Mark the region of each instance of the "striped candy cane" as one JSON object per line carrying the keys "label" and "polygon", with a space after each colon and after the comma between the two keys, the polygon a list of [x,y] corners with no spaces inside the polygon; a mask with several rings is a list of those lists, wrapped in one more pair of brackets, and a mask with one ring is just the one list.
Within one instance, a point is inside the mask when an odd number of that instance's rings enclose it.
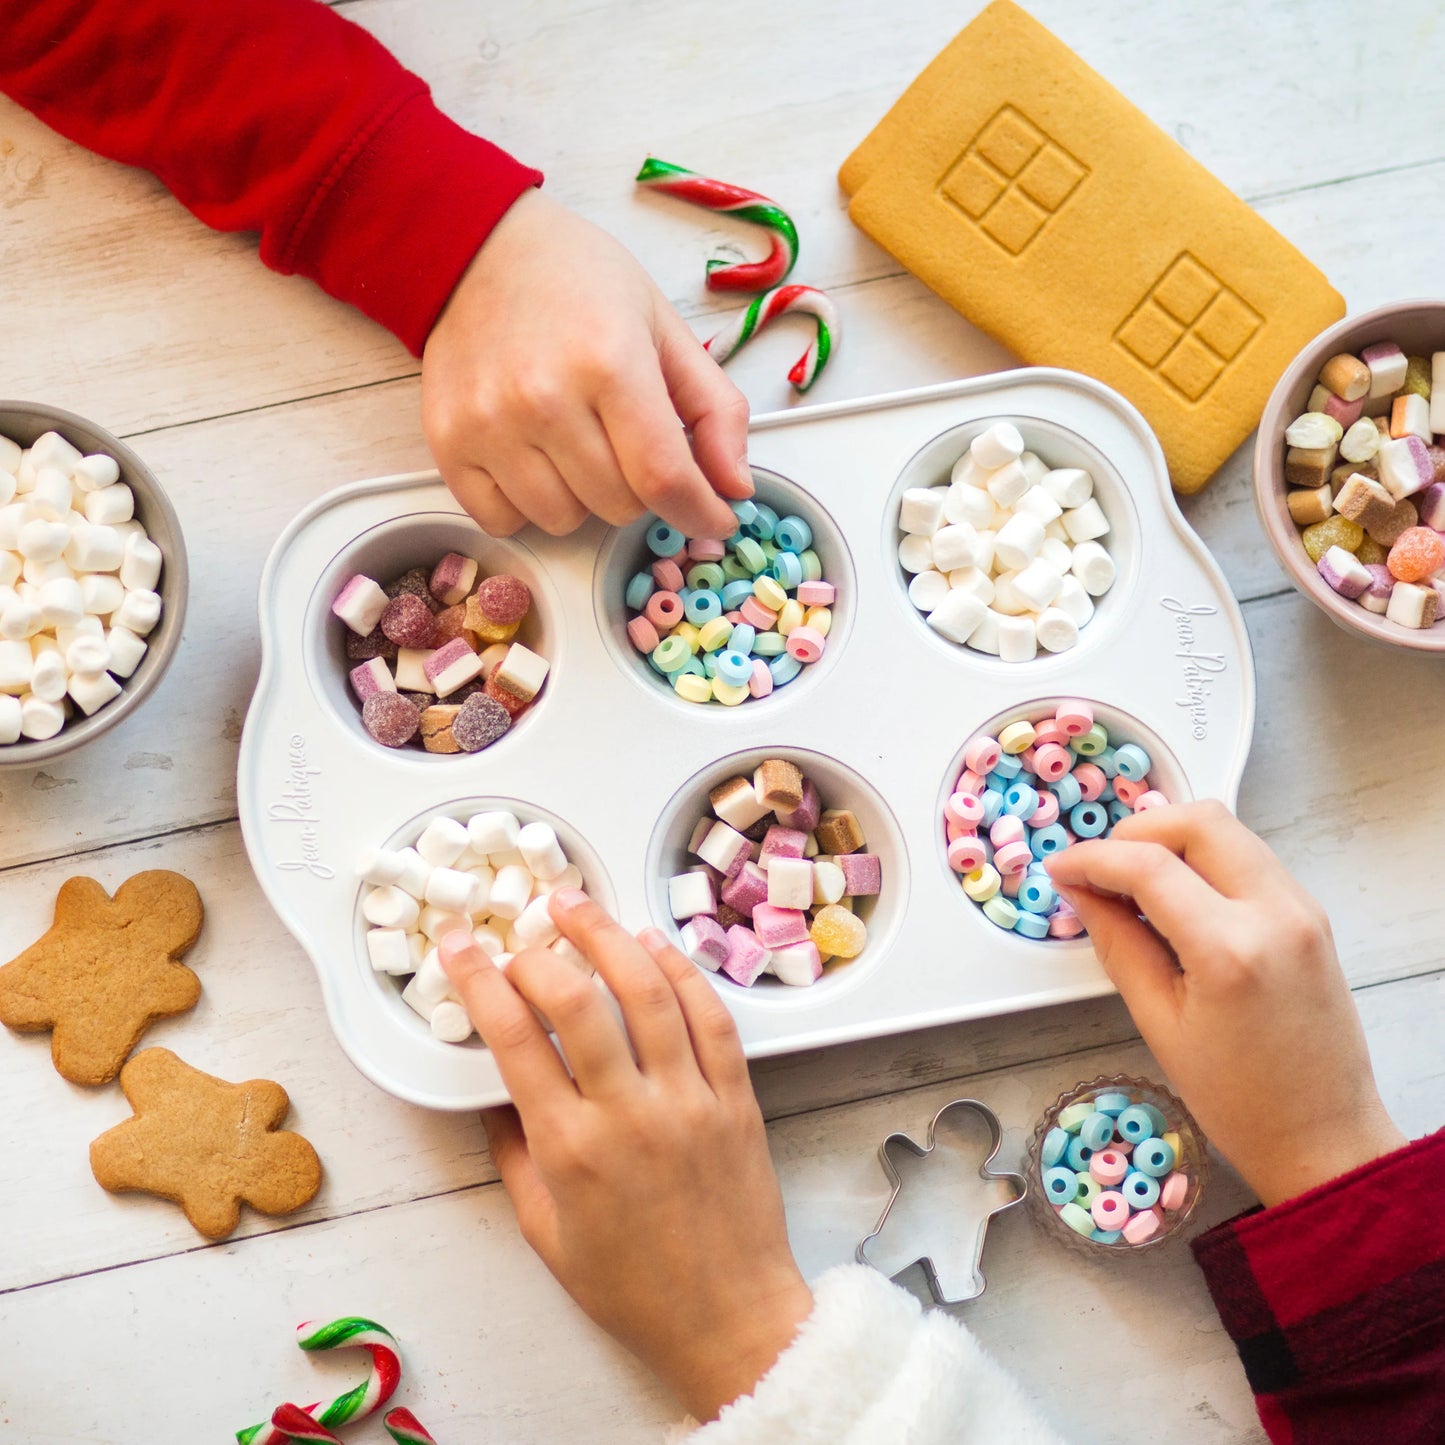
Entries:
{"label": "striped candy cane", "polygon": [[[328,1403],[313,1403],[301,1412],[323,1426],[341,1425],[373,1413],[389,1400],[400,1382],[400,1362],[397,1344],[392,1335],[380,1325],[364,1318],[348,1317],[320,1325],[310,1321],[298,1327],[299,1347],[308,1352],[349,1348],[367,1349],[371,1356],[371,1369],[366,1381]],[[237,1431],[238,1445],[284,1445],[292,1437],[277,1429],[271,1420]]]}
{"label": "striped candy cane", "polygon": [[771,253],[761,262],[730,262],[716,257],[707,261],[707,288],[716,291],[760,292],[779,285],[792,269],[799,250],[796,228],[791,218],[775,203],[752,191],[704,176],[649,156],[636,177],[638,184],[712,211],[729,214],[763,227],[770,233]]}
{"label": "striped candy cane", "polygon": [[274,1429],[281,1432],[284,1439],[308,1445],[341,1445],[340,1438],[316,1420],[298,1405],[288,1403],[280,1406],[273,1412],[270,1423]]}
{"label": "striped candy cane", "polygon": [[757,298],[706,343],[706,350],[721,365],[775,318],[791,313],[808,314],[816,319],[817,331],[814,341],[788,374],[789,380],[799,392],[806,392],[823,370],[839,338],[840,324],[836,307],[826,293],[811,287],[793,284],[777,288]]}
{"label": "striped candy cane", "polygon": [[391,1411],[384,1417],[383,1422],[388,1433],[398,1445],[437,1445],[433,1436],[424,1429],[408,1409],[398,1408]]}

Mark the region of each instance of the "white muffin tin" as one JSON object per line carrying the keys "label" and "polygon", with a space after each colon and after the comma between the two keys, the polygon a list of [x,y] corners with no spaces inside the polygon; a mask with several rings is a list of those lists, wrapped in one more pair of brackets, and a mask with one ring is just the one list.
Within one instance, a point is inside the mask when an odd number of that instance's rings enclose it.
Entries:
{"label": "white muffin tin", "polygon": [[[749,990],[710,975],[733,1010],[749,1055],[760,1056],[1092,996],[1110,989],[1087,941],[1033,941],[999,931],[963,893],[945,861],[942,809],[970,735],[1008,715],[1042,712],[1049,699],[1087,698],[1105,725],[1150,750],[1155,783],[1174,800],[1215,796],[1233,803],[1251,739],[1255,692],[1246,628],[1224,578],[1173,502],[1161,449],[1139,413],[1107,387],[1064,370],[1026,369],[859,402],[803,408],[756,419],[749,448],[762,501],[805,515],[838,600],[825,656],[772,696],[733,708],[683,703],[626,642],[623,584],[643,562],[642,523],[612,532],[594,521],[568,539],[491,540],[467,519],[434,473],[362,481],[323,497],[295,519],[276,544],[260,583],[263,666],[241,745],[240,818],[250,857],[270,901],[315,962],[331,1024],[351,1060],[383,1089],[428,1108],[469,1109],[506,1098],[492,1058],[481,1044],[441,1044],[401,1000],[399,981],[369,968],[354,861],[364,848],[411,841],[435,811],[462,817],[491,806],[551,819],[594,894],[630,927],[670,926],[665,890],[712,785],[770,755],[790,756],[815,779],[828,806],[852,807],[883,864],[883,892],[867,911],[870,938],[862,956],[803,989],[764,979]],[[907,486],[940,484],[973,435],[994,419],[1010,419],[1049,465],[1088,468],[1111,524],[1118,580],[1070,653],[1010,665],[938,638],[909,603],[896,554],[899,498]],[[508,735],[482,754],[445,756],[381,748],[365,734],[347,683],[342,628],[328,609],[345,578],[360,570],[384,582],[451,549],[476,557],[485,573],[515,572],[534,589],[528,642],[552,662],[544,693]]]}

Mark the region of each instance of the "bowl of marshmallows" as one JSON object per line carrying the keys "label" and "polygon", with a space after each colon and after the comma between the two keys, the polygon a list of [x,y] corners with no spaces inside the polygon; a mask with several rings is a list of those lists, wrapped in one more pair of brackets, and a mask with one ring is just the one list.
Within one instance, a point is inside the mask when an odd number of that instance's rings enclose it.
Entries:
{"label": "bowl of marshmallows", "polygon": [[181,638],[188,584],[186,555],[177,516],[154,476],[135,453],[107,431],[67,411],[31,403],[0,400],[0,767],[33,767],[79,747],[135,710],[160,681]]}

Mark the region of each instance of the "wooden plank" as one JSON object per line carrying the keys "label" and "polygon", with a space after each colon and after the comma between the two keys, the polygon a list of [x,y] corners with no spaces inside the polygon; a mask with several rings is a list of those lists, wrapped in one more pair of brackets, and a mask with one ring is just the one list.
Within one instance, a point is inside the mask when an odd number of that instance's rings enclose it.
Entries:
{"label": "wooden plank", "polygon": [[[289,1344],[296,1321],[356,1312],[373,1315],[398,1333],[408,1362],[402,1397],[442,1440],[633,1442],[673,1417],[673,1409],[647,1375],[583,1320],[521,1242],[501,1188],[490,1186],[399,1205],[12,1294],[0,1316],[0,1347],[12,1366],[0,1388],[0,1443],[118,1442],[188,1426],[193,1437],[221,1438],[281,1398],[312,1399],[356,1379],[354,1364],[303,1359]],[[1185,1249],[1152,1255],[1147,1271],[1079,1257],[1039,1234],[1032,1220],[1018,1210],[997,1220],[984,1257],[990,1289],[959,1315],[1072,1441],[1131,1442],[1143,1417],[1157,1436],[1185,1444],[1262,1441],[1241,1371]],[[1151,1070],[1147,1052],[1137,1045],[1084,1052],[793,1118],[770,1128],[797,1254],[809,1277],[851,1258],[855,1243],[875,1222],[887,1191],[874,1152],[884,1133],[920,1129],[945,1100],[966,1093],[998,1109],[1008,1129],[1004,1159],[1018,1158],[1026,1129],[1059,1090],[1102,1070]],[[1410,1131],[1439,1121],[1439,1062],[1422,1022],[1445,1005],[1445,977],[1436,975],[1368,990],[1359,997],[1388,1103]],[[1205,1218],[1219,1220],[1248,1202],[1242,1187],[1223,1165],[1214,1169]],[[1079,1369],[1078,1339],[1086,1335],[1098,1358],[1135,1361],[1123,1395],[1114,1371]],[[960,1223],[941,1211],[929,1240],[950,1238]],[[76,1319],[125,1321],[124,1327],[76,1330]],[[405,1162],[378,1155],[378,1173]]]}

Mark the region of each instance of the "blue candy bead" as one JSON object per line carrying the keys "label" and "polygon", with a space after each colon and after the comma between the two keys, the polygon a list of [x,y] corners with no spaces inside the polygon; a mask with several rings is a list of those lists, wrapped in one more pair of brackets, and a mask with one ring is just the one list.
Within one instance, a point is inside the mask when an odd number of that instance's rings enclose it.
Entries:
{"label": "blue candy bead", "polygon": [[1004,793],[1004,810],[1007,814],[1017,817],[1026,822],[1038,811],[1039,797],[1037,791],[1028,784],[1016,781]]}
{"label": "blue candy bead", "polygon": [[1049,786],[1059,802],[1061,813],[1067,814],[1082,801],[1082,790],[1078,780],[1072,773],[1068,773]]}
{"label": "blue candy bead", "polygon": [[986,788],[981,800],[984,810],[982,824],[984,828],[991,828],[1003,811],[1003,797],[1002,792],[994,788]]}
{"label": "blue candy bead", "polygon": [[[1047,915],[1053,911],[1057,900],[1057,896],[1047,877],[1026,876],[1017,893],[1016,900],[1020,908],[1033,915]],[[1102,1144],[1090,1144],[1092,1148],[1102,1147]]]}
{"label": "blue candy bead", "polygon": [[1049,1168],[1044,1171],[1042,1177],[1045,1196],[1050,1204],[1061,1205],[1072,1202],[1075,1198],[1078,1187],[1076,1173],[1067,1167],[1058,1166]]}
{"label": "blue candy bead", "polygon": [[654,580],[648,572],[635,574],[629,581],[625,593],[626,604],[633,611],[642,611],[655,589]]}
{"label": "blue candy bead", "polygon": [[742,522],[742,530],[748,536],[759,542],[772,540],[779,519],[776,511],[762,503],[755,502],[753,519]]}
{"label": "blue candy bead", "polygon": [[706,676],[710,678],[716,676],[718,668],[718,653],[705,653],[702,658],[703,669]]}
{"label": "blue candy bead", "polygon": [[[739,624],[733,628],[728,640],[728,645],[732,650],[745,654],[751,653],[757,635],[755,629],[749,624]],[[724,602],[726,608],[726,596]]]}
{"label": "blue candy bead", "polygon": [[747,683],[752,676],[753,662],[751,657],[730,647],[716,655],[716,675],[725,682],[737,686]]}
{"label": "blue candy bead", "polygon": [[1112,1139],[1114,1130],[1114,1118],[1097,1110],[1082,1123],[1078,1137],[1092,1150],[1096,1152],[1106,1147]]}
{"label": "blue candy bead", "polygon": [[1087,1170],[1089,1161],[1095,1151],[1084,1143],[1081,1137],[1076,1136],[1071,1139],[1066,1155],[1068,1166],[1076,1172],[1083,1172]]}
{"label": "blue candy bead", "polygon": [[1116,1125],[1120,1138],[1132,1145],[1138,1145],[1148,1138],[1156,1136],[1154,1125],[1149,1113],[1142,1105],[1131,1105],[1118,1115]]}
{"label": "blue candy bead", "polygon": [[1146,777],[1152,766],[1151,759],[1145,750],[1136,744],[1128,743],[1120,746],[1115,750],[1115,758],[1118,774],[1131,781],[1138,782]]}
{"label": "blue candy bead", "polygon": [[1151,1208],[1159,1200],[1160,1186],[1157,1180],[1137,1170],[1130,1170],[1122,1184],[1121,1190],[1126,1200],[1133,1209],[1140,1210]]}
{"label": "blue candy bead", "polygon": [[1095,838],[1103,834],[1108,826],[1107,808],[1096,802],[1083,802],[1069,812],[1070,827],[1077,837],[1085,839]]}
{"label": "blue candy bead", "polygon": [[1141,1102],[1138,1106],[1148,1117],[1151,1123],[1153,1136],[1160,1138],[1169,1130],[1170,1126],[1163,1112],[1151,1103]]}
{"label": "blue candy bead", "polygon": [[1068,835],[1062,825],[1056,823],[1043,828],[1033,829],[1028,840],[1030,849],[1036,860],[1041,860],[1065,848],[1068,844]]}
{"label": "blue candy bead", "polygon": [[650,552],[659,557],[672,557],[686,546],[686,540],[682,533],[659,519],[649,526],[646,533],[646,542]]}
{"label": "blue candy bead", "polygon": [[1120,800],[1116,798],[1108,801],[1107,808],[1111,827],[1126,818],[1133,815],[1134,810]]}
{"label": "blue candy bead", "polygon": [[1112,779],[1117,773],[1116,749],[1112,746],[1103,748],[1094,758],[1090,759],[1104,774],[1107,779]]}
{"label": "blue candy bead", "polygon": [[1111,783],[1107,782],[1095,800],[1106,805],[1115,800],[1117,796]]}
{"label": "blue candy bead", "polygon": [[758,505],[751,499],[743,499],[729,503],[730,507],[738,521],[740,529],[757,519],[758,511]]}
{"label": "blue candy bead", "polygon": [[1122,1231],[1118,1230],[1107,1231],[1096,1228],[1089,1238],[1094,1242],[1107,1245],[1117,1244],[1122,1238]]}
{"label": "blue candy bead", "polygon": [[1048,870],[1044,861],[1038,858],[1033,858],[1027,866],[1026,873],[1031,876],[1041,877],[1045,879],[1049,878]]}
{"label": "blue candy bead", "polygon": [[754,585],[752,581],[739,579],[728,583],[722,588],[721,597],[725,611],[734,611],[749,597],[753,595]]}
{"label": "blue candy bead", "polygon": [[684,612],[688,621],[699,627],[722,615],[723,605],[720,596],[715,592],[708,590],[699,590],[688,593],[684,600]]}
{"label": "blue candy bead", "polygon": [[1097,1095],[1094,1101],[1094,1106],[1097,1111],[1116,1119],[1130,1104],[1129,1096],[1121,1092],[1110,1092]]}
{"label": "blue candy bead", "polygon": [[769,670],[775,686],[782,686],[794,680],[802,670],[802,663],[794,656],[785,652],[773,658],[768,664]]}
{"label": "blue candy bead", "polygon": [[780,549],[796,554],[800,554],[809,548],[813,541],[813,533],[810,525],[798,515],[788,515],[779,521],[774,530],[774,538]]}
{"label": "blue candy bead", "polygon": [[1070,1138],[1069,1134],[1061,1128],[1055,1126],[1046,1133],[1041,1148],[1041,1160],[1046,1169],[1058,1164],[1064,1158]]}
{"label": "blue candy bead", "polygon": [[1163,1178],[1174,1168],[1175,1154],[1171,1145],[1159,1138],[1150,1138],[1135,1147],[1130,1160],[1136,1170],[1154,1179]]}
{"label": "blue candy bead", "polygon": [[798,556],[793,551],[779,551],[775,556],[768,570],[773,577],[788,591],[796,589],[802,580],[802,567]]}
{"label": "blue candy bead", "polygon": [[1004,794],[1014,782],[1013,778],[996,769],[984,777],[985,786]]}
{"label": "blue candy bead", "polygon": [[673,675],[674,681],[678,676],[688,675],[707,676],[711,675],[705,666],[703,661],[696,656],[690,656],[687,660]]}
{"label": "blue candy bead", "polygon": [[993,771],[1009,781],[1016,779],[1022,770],[1022,761],[1018,755],[1003,753],[1000,757]]}
{"label": "blue candy bead", "polygon": [[1021,890],[1017,900],[1020,910],[1013,924],[1013,931],[1024,937],[1034,940],[1042,940],[1048,936],[1048,919],[1035,911],[1029,911],[1024,901]]}

